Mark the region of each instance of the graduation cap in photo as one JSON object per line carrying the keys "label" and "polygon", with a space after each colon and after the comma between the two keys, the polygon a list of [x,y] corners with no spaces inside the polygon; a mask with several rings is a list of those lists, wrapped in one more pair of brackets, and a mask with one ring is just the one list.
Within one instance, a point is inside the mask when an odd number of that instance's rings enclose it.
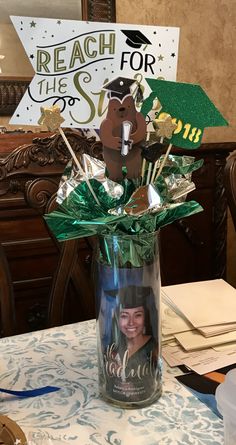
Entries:
{"label": "graduation cap in photo", "polygon": [[146,306],[146,301],[148,297],[149,296],[153,294],[152,288],[150,287],[145,287],[133,285],[129,285],[129,286],[117,289],[113,289],[105,291],[106,294],[115,298],[117,298],[122,309],[129,309],[138,307],[142,306]]}
{"label": "graduation cap in photo", "polygon": [[141,32],[138,30],[121,30],[126,37],[127,37],[126,42],[127,45],[133,48],[139,49],[143,45],[152,44],[148,38]]}
{"label": "graduation cap in photo", "polygon": [[117,78],[103,85],[103,89],[108,90],[110,93],[110,97],[116,97],[121,100],[122,99],[126,96],[130,94],[131,94],[130,88],[136,81],[137,80],[123,77],[117,77]]}
{"label": "graduation cap in photo", "polygon": [[153,92],[149,96],[144,102],[141,111],[144,115],[151,110],[154,94],[158,99],[162,106],[161,112],[167,113],[175,120],[177,127],[172,136],[168,141],[178,147],[190,149],[200,147],[204,128],[222,126],[227,126],[228,123],[207,95],[200,85],[188,83],[184,83],[152,79],[145,79]]}

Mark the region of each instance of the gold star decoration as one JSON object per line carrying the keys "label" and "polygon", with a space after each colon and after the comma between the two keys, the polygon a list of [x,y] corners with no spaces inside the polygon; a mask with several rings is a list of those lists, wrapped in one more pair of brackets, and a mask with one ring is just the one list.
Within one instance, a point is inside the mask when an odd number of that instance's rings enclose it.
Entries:
{"label": "gold star decoration", "polygon": [[158,118],[153,121],[153,125],[156,131],[157,136],[169,139],[171,139],[173,133],[176,128],[177,128],[177,124],[172,121],[172,117],[168,114],[167,113],[161,118],[162,119]]}
{"label": "gold star decoration", "polygon": [[45,125],[51,133],[52,132],[56,130],[57,130],[64,121],[65,119],[61,116],[60,111],[60,107],[55,105],[54,105],[50,107],[41,107],[41,116],[38,122],[39,125]]}

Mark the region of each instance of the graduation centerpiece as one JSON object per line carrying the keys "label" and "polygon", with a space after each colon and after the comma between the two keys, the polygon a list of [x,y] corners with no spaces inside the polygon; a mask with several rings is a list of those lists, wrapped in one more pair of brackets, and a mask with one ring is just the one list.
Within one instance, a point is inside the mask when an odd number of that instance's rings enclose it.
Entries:
{"label": "graduation centerpiece", "polygon": [[[59,241],[82,237],[96,236],[97,244],[94,254],[95,290],[96,295],[99,378],[100,394],[111,403],[128,408],[145,406],[155,401],[161,395],[160,318],[160,276],[158,242],[159,229],[177,219],[189,216],[201,211],[202,207],[195,201],[186,199],[187,194],[195,189],[191,172],[201,167],[203,162],[194,158],[186,149],[186,156],[171,154],[172,145],[188,149],[196,148],[200,145],[204,127],[228,124],[199,85],[195,85],[173,82],[175,76],[178,34],[176,28],[139,27],[138,31],[136,25],[89,24],[90,35],[84,31],[80,36],[89,58],[92,53],[91,43],[95,44],[98,38],[98,29],[92,34],[91,26],[100,27],[100,51],[109,51],[104,39],[110,37],[109,56],[102,65],[107,71],[105,79],[98,75],[101,59],[88,62],[84,60],[90,93],[83,95],[93,109],[88,120],[80,114],[88,111],[81,98],[75,113],[75,102],[60,88],[61,97],[53,96],[35,101],[41,104],[41,116],[38,123],[46,125],[52,132],[58,129],[72,157],[72,164],[65,169],[57,194],[58,208],[45,216],[46,223]],[[85,128],[97,128],[103,150],[103,160],[98,160],[86,154],[75,155],[60,125],[82,126],[81,122],[86,123]],[[52,45],[38,55],[38,69],[45,70],[45,75],[51,75],[50,53]],[[77,43],[77,49],[72,50],[73,80],[78,89],[79,74],[74,66],[82,56]],[[98,87],[99,78],[101,82],[97,115],[88,95]],[[66,58],[57,61],[58,75],[63,75],[63,68],[67,69]],[[100,105],[106,96],[107,107],[102,112]],[[157,80],[160,70],[167,80]],[[65,46],[74,40],[64,37]],[[71,122],[76,113],[80,115],[80,119]],[[30,99],[36,94],[31,86]],[[98,55],[93,47],[93,59]],[[169,63],[161,65],[164,59]],[[71,110],[66,107],[67,100]],[[170,76],[173,62],[174,67]]]}
{"label": "graduation centerpiece", "polygon": [[[227,123],[200,87],[188,84],[147,79],[153,91],[144,102],[139,112],[131,89],[135,83],[134,79],[118,77],[102,86],[110,92],[106,116],[101,124],[99,134],[103,147],[104,162],[93,159],[87,155],[82,155],[80,169],[73,168],[70,176],[62,183],[58,193],[61,204],[57,210],[45,216],[47,223],[58,239],[63,240],[84,236],[97,235],[98,241],[94,259],[98,319],[99,383],[101,393],[106,400],[125,407],[135,407],[147,405],[156,400],[161,394],[160,323],[160,277],[157,233],[161,227],[175,220],[202,211],[201,206],[194,201],[186,201],[186,195],[195,188],[190,174],[202,165],[202,161],[195,161],[193,157],[170,155],[172,144],[190,149],[199,146],[204,126],[223,125]],[[163,103],[153,122],[152,140],[148,140],[146,118],[152,107],[154,97]]]}

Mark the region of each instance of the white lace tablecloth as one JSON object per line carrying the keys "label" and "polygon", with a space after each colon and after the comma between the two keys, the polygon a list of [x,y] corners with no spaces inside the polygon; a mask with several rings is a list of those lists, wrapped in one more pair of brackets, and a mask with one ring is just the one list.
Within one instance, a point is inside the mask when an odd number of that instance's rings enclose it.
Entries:
{"label": "white lace tablecloth", "polygon": [[89,321],[71,325],[0,339],[0,387],[17,390],[29,389],[49,385],[59,386],[61,391],[34,398],[20,399],[0,394],[1,414],[6,414],[19,424],[27,436],[29,445],[177,445],[223,445],[223,422],[203,404],[174,379],[173,371],[165,368],[163,379],[163,395],[156,403],[147,408],[135,410],[124,410],[110,406],[99,398],[97,378],[97,364],[95,322]]}

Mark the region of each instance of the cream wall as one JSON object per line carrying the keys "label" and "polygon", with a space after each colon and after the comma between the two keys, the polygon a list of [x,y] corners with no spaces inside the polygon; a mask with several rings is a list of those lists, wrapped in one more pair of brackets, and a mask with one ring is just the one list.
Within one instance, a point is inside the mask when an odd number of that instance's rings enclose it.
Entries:
{"label": "cream wall", "polygon": [[0,53],[6,57],[2,60],[0,60],[1,74],[3,76],[33,77],[34,71],[30,63],[22,45],[16,32],[14,28],[11,24],[0,23]]}
{"label": "cream wall", "polygon": [[[127,0],[117,0],[116,4],[117,10],[117,22],[139,24],[180,27],[180,38],[177,80],[185,82],[198,83],[202,86],[229,123],[231,127],[223,127],[206,129],[204,135],[204,142],[223,142],[236,140],[236,45],[235,41],[236,35],[236,0]],[[228,219],[227,280],[236,287],[236,234],[230,215]]]}
{"label": "cream wall", "polygon": [[236,93],[236,46],[235,42],[236,30],[236,0],[133,0],[117,0],[117,22],[126,23],[166,26],[176,26],[180,28],[179,58],[177,80],[185,82],[198,83],[202,86],[218,108],[229,122],[231,127],[205,130],[205,141],[236,141],[236,105],[235,101]]}

